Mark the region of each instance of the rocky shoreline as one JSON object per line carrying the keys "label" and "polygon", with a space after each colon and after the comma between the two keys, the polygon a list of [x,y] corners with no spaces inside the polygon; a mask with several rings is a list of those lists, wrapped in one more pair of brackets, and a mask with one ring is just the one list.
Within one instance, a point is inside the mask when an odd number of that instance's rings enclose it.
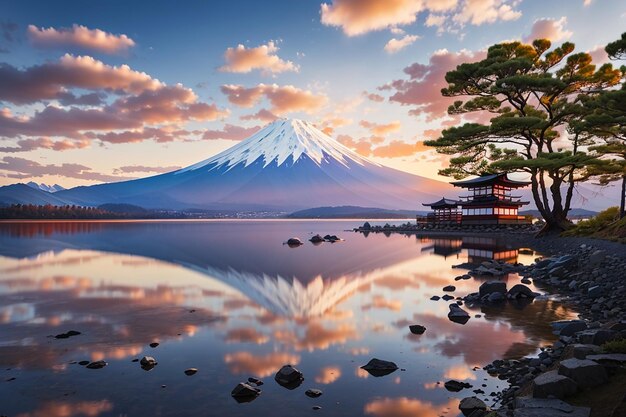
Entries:
{"label": "rocky shoreline", "polygon": [[[538,259],[531,265],[513,265],[495,261],[485,262],[467,274],[494,278],[482,284],[479,292],[470,294],[451,306],[451,315],[463,304],[470,306],[508,302],[526,303],[536,297],[529,288],[519,284],[507,290],[504,282],[497,279],[513,271],[523,277],[522,282],[531,283],[551,295],[558,295],[562,302],[579,311],[579,320],[552,323],[554,331],[560,338],[553,345],[541,347],[538,356],[521,358],[517,360],[496,360],[482,368],[490,374],[508,382],[510,387],[499,393],[492,393],[491,397],[502,406],[491,411],[484,401],[474,396],[463,399],[459,407],[464,416],[479,417],[588,417],[592,416],[615,417],[626,417],[626,379],[615,375],[626,373],[626,354],[603,352],[607,342],[622,340],[626,346],[626,245],[587,238],[563,238],[555,236],[535,238],[536,226],[488,226],[465,228],[451,226],[423,228],[424,225],[372,226],[367,223],[354,231],[360,232],[417,234],[426,236],[486,234],[498,235],[515,233],[515,244],[532,248],[548,256]],[[614,390],[619,398],[613,398],[614,406],[599,412],[576,399],[595,389]],[[577,403],[572,405],[565,401]]]}

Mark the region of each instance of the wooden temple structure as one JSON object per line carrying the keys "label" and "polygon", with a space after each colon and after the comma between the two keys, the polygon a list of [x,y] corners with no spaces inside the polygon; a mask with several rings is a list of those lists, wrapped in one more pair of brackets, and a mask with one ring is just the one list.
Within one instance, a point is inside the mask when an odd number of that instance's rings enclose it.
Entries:
{"label": "wooden temple structure", "polygon": [[531,221],[518,213],[519,208],[530,203],[521,200],[521,196],[515,196],[511,194],[512,190],[524,187],[531,183],[509,179],[506,173],[495,174],[483,175],[473,179],[453,182],[452,185],[467,190],[467,195],[460,196],[458,201],[444,198],[433,203],[424,203],[423,205],[429,207],[434,211],[426,217],[426,222],[469,225],[525,224]]}

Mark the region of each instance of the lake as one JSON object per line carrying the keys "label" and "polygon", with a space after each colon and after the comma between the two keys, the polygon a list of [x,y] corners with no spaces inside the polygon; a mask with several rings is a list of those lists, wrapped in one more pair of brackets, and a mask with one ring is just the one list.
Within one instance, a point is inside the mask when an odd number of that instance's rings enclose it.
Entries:
{"label": "lake", "polygon": [[[454,297],[477,291],[480,279],[454,281],[454,277],[465,274],[471,265],[493,258],[530,264],[538,255],[527,249],[520,252],[512,237],[503,241],[490,237],[421,237],[392,234],[359,234],[348,231],[363,221],[276,221],[105,221],[0,223],[0,415],[12,417],[199,416],[293,416],[300,415],[402,417],[457,416],[459,399],[472,395],[475,388],[486,392],[478,396],[491,404],[489,393],[505,388],[505,383],[479,368],[498,358],[514,358],[537,353],[538,347],[555,341],[549,322],[574,317],[574,313],[554,300],[541,297],[523,308],[511,305],[468,309],[472,317],[465,326],[447,320],[449,302],[429,300],[434,295],[443,296],[443,286],[455,284]],[[263,379],[262,392],[253,402],[239,403],[229,395],[232,389],[250,376]],[[274,382],[274,375],[284,364],[292,364],[305,374],[302,385],[290,391]],[[282,243],[294,235],[307,240],[315,233],[339,235],[345,241],[292,248]],[[378,378],[359,368],[374,357],[395,362],[402,369]],[[451,379],[470,382],[474,387],[457,393],[447,391],[442,384]],[[152,355],[159,364],[147,372],[134,359]],[[104,360],[109,364],[101,369],[89,369],[76,362]],[[423,335],[412,335],[407,326],[420,323],[427,328]],[[308,398],[304,392],[311,387],[323,390],[321,398]],[[62,340],[53,336],[72,330],[82,333]],[[509,287],[520,280],[513,273],[506,278]],[[183,372],[191,366],[199,371],[190,377]]]}

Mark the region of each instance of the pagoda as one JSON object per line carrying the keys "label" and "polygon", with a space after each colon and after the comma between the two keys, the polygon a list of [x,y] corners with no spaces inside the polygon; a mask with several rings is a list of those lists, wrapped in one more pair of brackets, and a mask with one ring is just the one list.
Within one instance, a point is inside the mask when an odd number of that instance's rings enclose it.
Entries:
{"label": "pagoda", "polygon": [[456,224],[461,223],[461,211],[459,208],[459,201],[444,198],[441,199],[433,203],[424,203],[421,205],[432,208],[433,212],[428,214],[427,219],[428,222],[443,223],[454,223]]}

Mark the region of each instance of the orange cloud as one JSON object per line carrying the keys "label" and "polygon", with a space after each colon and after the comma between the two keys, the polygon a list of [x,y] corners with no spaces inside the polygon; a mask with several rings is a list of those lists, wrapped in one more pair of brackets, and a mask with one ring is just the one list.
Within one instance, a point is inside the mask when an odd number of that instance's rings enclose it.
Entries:
{"label": "orange cloud", "polygon": [[336,344],[345,344],[348,340],[357,338],[357,333],[355,327],[351,324],[342,324],[334,328],[326,328],[317,323],[310,323],[306,328],[305,334],[299,339],[295,345],[296,349],[301,350],[307,350],[311,352],[317,349],[324,350],[330,346]]}
{"label": "orange cloud", "polygon": [[508,21],[516,20],[521,17],[522,13],[514,8],[517,5],[515,1],[499,0],[466,0],[462,8],[453,17],[454,22],[462,24],[469,23],[476,25],[480,25],[484,23],[492,23],[499,20]]}
{"label": "orange cloud", "polygon": [[44,48],[60,48],[73,47],[83,49],[88,49],[109,54],[114,54],[125,52],[129,49],[135,46],[135,42],[125,34],[116,35],[97,29],[90,29],[81,25],[74,24],[71,28],[39,28],[33,25],[29,25],[27,29],[27,34],[30,41],[35,47]]}
{"label": "orange cloud", "polygon": [[396,140],[384,145],[372,149],[372,155],[377,157],[390,158],[409,156],[419,152],[430,150],[431,148],[424,145],[423,142],[408,143]]}
{"label": "orange cloud", "polygon": [[415,35],[406,35],[399,39],[394,38],[390,39],[384,47],[384,49],[387,53],[392,54],[396,53],[405,48],[409,46],[421,37]]}
{"label": "orange cloud", "polygon": [[476,374],[466,365],[457,365],[449,368],[445,370],[444,377],[448,379],[463,380],[476,380]]}
{"label": "orange cloud", "polygon": [[229,47],[224,54],[226,64],[219,68],[220,71],[238,73],[248,73],[254,70],[261,70],[264,72],[274,74],[289,71],[298,71],[299,67],[292,62],[283,60],[275,54],[279,49],[274,42],[269,41],[266,45],[262,45],[252,48],[247,48],[241,44],[234,48]]}
{"label": "orange cloud", "polygon": [[371,414],[378,417],[412,417],[416,416],[425,417],[438,417],[447,409],[456,409],[458,403],[457,399],[448,400],[448,403],[438,406],[431,403],[405,397],[392,398],[387,397],[375,400],[370,402],[365,405],[364,410],[365,414]]}
{"label": "orange cloud", "polygon": [[297,365],[300,360],[300,356],[284,353],[274,352],[264,355],[253,355],[251,352],[241,351],[239,352],[229,353],[224,356],[225,363],[229,365],[230,371],[235,374],[244,374],[261,378],[271,375],[278,371],[285,364]]}
{"label": "orange cloud", "polygon": [[39,138],[35,139],[23,139],[16,142],[16,146],[4,147],[0,147],[0,152],[12,153],[17,152],[25,152],[40,149],[49,149],[58,151],[62,151],[72,149],[81,149],[89,146],[90,142],[89,140],[60,140],[54,141],[49,138]]}
{"label": "orange cloud", "polygon": [[334,366],[328,366],[321,369],[318,374],[315,378],[315,382],[322,384],[330,384],[334,382],[340,378],[341,374],[341,368]]}
{"label": "orange cloud", "polygon": [[302,111],[308,113],[313,113],[321,108],[329,100],[324,94],[316,94],[308,90],[303,90],[291,85],[280,86],[276,84],[267,85],[262,83],[254,87],[247,88],[240,85],[222,85],[221,90],[231,103],[241,107],[251,107],[258,103],[264,96],[272,106],[270,110],[272,114],[280,115],[291,112]]}
{"label": "orange cloud", "polygon": [[565,27],[567,23],[567,18],[562,16],[559,20],[547,18],[538,19],[534,22],[530,32],[524,39],[525,42],[531,42],[536,39],[548,39],[555,42],[570,38],[573,34],[573,32],[566,30]]}
{"label": "orange cloud", "polygon": [[274,114],[268,110],[264,109],[261,109],[257,112],[252,114],[246,115],[240,117],[241,120],[259,120],[262,122],[269,123],[274,121],[279,117]]}
{"label": "orange cloud", "polygon": [[43,165],[37,162],[22,158],[12,157],[4,157],[0,162],[0,171],[6,171],[5,176],[11,178],[15,178],[20,179],[34,177],[41,177],[45,175],[53,175],[95,181],[108,182],[132,179],[135,177],[129,177],[114,175],[109,175],[95,172],[90,168],[83,165],[71,163],[64,163],[60,165],[49,164]]}
{"label": "orange cloud", "polygon": [[385,124],[377,124],[363,120],[360,122],[360,126],[369,129],[372,134],[379,136],[384,136],[389,133],[397,131],[401,128],[401,123],[398,121],[393,121],[389,123]]}
{"label": "orange cloud", "polygon": [[257,132],[261,128],[258,126],[247,128],[226,123],[223,129],[219,130],[204,130],[202,137],[205,140],[223,139],[228,140],[243,140]]}

